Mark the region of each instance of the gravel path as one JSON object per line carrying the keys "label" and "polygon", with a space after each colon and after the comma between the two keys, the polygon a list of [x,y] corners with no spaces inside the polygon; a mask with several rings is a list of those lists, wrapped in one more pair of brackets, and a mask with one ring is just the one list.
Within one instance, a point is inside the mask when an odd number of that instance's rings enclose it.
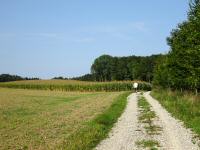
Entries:
{"label": "gravel path", "polygon": [[159,104],[157,100],[153,99],[150,95],[150,92],[146,92],[144,95],[145,97],[152,107],[153,111],[155,111],[156,115],[158,116],[160,120],[160,124],[162,124],[163,132],[164,133],[162,133],[165,138],[165,140],[164,141],[160,141],[163,146],[161,149],[172,150],[196,150],[200,149],[197,144],[193,144],[192,141],[192,132],[184,127],[183,128],[183,123],[182,123],[174,118]]}
{"label": "gravel path", "polygon": [[128,101],[127,106],[124,112],[121,117],[120,117],[110,133],[108,138],[102,141],[96,148],[96,150],[132,150],[135,146],[135,142],[133,141],[137,140],[135,135],[135,131],[137,128],[137,112],[138,114],[137,107],[137,96],[136,94],[132,94],[128,97]]}
{"label": "gravel path", "polygon": [[[128,97],[128,101],[127,106],[124,112],[120,118],[119,118],[117,123],[114,126],[107,139],[103,140],[95,149],[96,150],[138,150],[143,149],[136,146],[135,142],[139,141],[143,139],[148,139],[148,138],[142,130],[141,125],[138,121],[139,110],[137,105],[138,97],[139,93],[137,94],[132,94]],[[162,130],[161,134],[151,137],[157,140],[161,146],[159,149],[164,150],[200,150],[200,149],[197,144],[193,144],[192,140],[193,136],[192,132],[188,129],[185,128],[182,123],[174,118],[160,105],[158,101],[154,99],[150,96],[150,92],[146,92],[145,94],[144,92],[144,97],[145,97],[152,107],[152,111],[156,112],[157,118],[155,121],[157,125],[159,125],[162,129]]]}

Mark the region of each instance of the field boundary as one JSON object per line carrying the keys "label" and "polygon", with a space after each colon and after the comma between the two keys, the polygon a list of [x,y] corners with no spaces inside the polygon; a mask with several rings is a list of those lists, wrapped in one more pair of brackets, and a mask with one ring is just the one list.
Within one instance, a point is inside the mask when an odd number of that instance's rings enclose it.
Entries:
{"label": "field boundary", "polygon": [[[90,92],[107,91],[105,92],[124,91],[128,91],[133,90],[133,82],[135,81],[111,82],[87,82],[69,81],[65,81],[61,82],[60,80],[56,81],[56,80],[49,81],[41,80],[40,82],[36,83],[25,81],[8,82],[0,83],[0,87],[8,88],[21,89],[32,89],[41,90],[60,91],[73,91]],[[138,90],[144,90],[148,91],[151,90],[151,84],[150,84],[146,82],[137,81],[139,85],[138,86]]]}

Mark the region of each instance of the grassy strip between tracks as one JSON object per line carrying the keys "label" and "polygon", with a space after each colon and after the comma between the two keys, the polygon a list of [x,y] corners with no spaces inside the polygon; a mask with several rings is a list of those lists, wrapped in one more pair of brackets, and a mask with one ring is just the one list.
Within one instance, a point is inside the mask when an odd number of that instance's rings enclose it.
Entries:
{"label": "grassy strip between tracks", "polygon": [[139,98],[138,102],[138,106],[140,109],[139,108],[140,113],[138,117],[139,123],[143,124],[148,138],[138,141],[136,141],[136,145],[139,147],[146,148],[148,148],[152,150],[157,150],[159,146],[160,148],[159,142],[154,139],[153,140],[153,136],[159,134],[161,130],[161,128],[153,123],[154,119],[157,117],[154,111],[151,110],[151,106],[143,96],[142,94]]}

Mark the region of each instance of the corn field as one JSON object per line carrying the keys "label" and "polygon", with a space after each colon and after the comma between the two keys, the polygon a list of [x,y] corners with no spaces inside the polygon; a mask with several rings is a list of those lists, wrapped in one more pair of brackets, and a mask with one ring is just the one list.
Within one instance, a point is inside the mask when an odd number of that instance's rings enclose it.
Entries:
{"label": "corn field", "polygon": [[[20,81],[10,82],[0,83],[0,87],[12,88],[23,89],[33,89],[42,90],[61,91],[80,91],[84,92],[89,91],[93,92],[96,91],[104,91],[108,92],[119,91],[128,91],[133,90],[133,82],[135,81],[113,82],[89,82],[66,80],[68,81],[58,80],[38,80],[36,81]],[[151,84],[144,82],[137,81],[138,83],[138,90],[151,90]]]}

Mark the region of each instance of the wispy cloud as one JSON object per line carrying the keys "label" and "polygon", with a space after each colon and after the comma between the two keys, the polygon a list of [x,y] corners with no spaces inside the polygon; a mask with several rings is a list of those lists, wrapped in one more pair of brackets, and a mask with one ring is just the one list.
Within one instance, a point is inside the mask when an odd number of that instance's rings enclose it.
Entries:
{"label": "wispy cloud", "polygon": [[19,34],[18,32],[18,34],[14,33],[0,33],[0,38],[3,39],[9,39],[13,38],[22,39],[35,39],[33,40],[37,39],[38,40],[43,39],[60,40],[68,42],[79,43],[90,43],[95,41],[95,38],[93,37],[81,35],[80,34],[76,35],[72,33],[46,33],[48,32],[44,33],[39,33],[40,32],[36,33],[23,33]]}
{"label": "wispy cloud", "polygon": [[131,22],[123,24],[106,25],[90,26],[80,28],[75,30],[67,31],[65,33],[47,32],[24,33],[0,33],[0,38],[3,39],[17,38],[22,39],[34,39],[41,40],[39,39],[56,40],[62,40],[67,42],[80,43],[91,43],[95,41],[96,39],[101,38],[104,36],[118,39],[127,40],[132,40],[135,33],[139,32],[143,34],[147,33],[148,29],[145,23],[140,21],[137,22]]}
{"label": "wispy cloud", "polygon": [[130,28],[134,27],[132,28],[138,31],[144,32],[148,31],[148,30],[144,22],[133,22],[135,23],[130,23]]}
{"label": "wispy cloud", "polygon": [[131,23],[121,24],[109,25],[93,26],[87,27],[83,27],[81,30],[86,32],[90,32],[105,33],[122,32],[126,32],[127,31],[132,32],[137,31],[142,32],[146,32],[147,30],[147,28],[144,22],[129,22]]}
{"label": "wispy cloud", "polygon": [[106,25],[96,26],[84,27],[80,29],[80,32],[84,32],[85,34],[89,34],[97,36],[100,35],[104,34],[105,36],[109,36],[121,39],[128,40],[132,39],[131,35],[136,33],[139,32],[143,34],[147,33],[148,31],[148,29],[145,23],[143,22],[131,22],[129,23],[124,24]]}
{"label": "wispy cloud", "polygon": [[57,38],[61,36],[55,33],[0,33],[0,37],[5,38]]}
{"label": "wispy cloud", "polygon": [[37,37],[50,38],[58,38],[61,36],[59,34],[53,33],[33,33],[29,34],[25,34],[25,36],[33,37]]}
{"label": "wispy cloud", "polygon": [[76,38],[72,39],[71,40],[71,41],[81,43],[90,43],[95,41],[95,39],[90,37],[85,37],[81,38],[77,38],[75,39]]}

